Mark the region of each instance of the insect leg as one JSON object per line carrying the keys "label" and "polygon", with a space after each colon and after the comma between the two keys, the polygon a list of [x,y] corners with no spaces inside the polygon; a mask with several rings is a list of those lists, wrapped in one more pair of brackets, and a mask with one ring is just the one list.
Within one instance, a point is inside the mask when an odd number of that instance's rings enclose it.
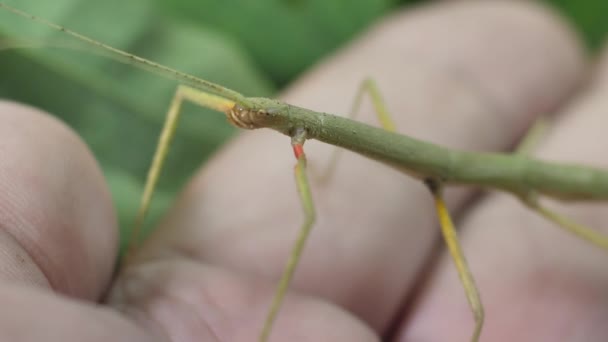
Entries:
{"label": "insect leg", "polygon": [[[518,196],[525,205],[546,219],[552,222],[568,232],[572,233],[580,238],[593,244],[605,250],[608,250],[608,236],[603,235],[589,228],[575,222],[570,219],[555,212],[543,206],[540,202],[538,193],[532,191]],[[544,134],[549,124],[546,118],[540,117],[526,134],[524,138],[515,151],[514,153],[526,155],[536,146],[539,140]]]}
{"label": "insect leg", "polygon": [[523,197],[520,197],[525,204],[531,209],[539,214],[546,219],[554,223],[565,230],[594,245],[608,251],[608,236],[603,235],[583,225],[577,223],[568,218],[557,213],[547,208],[541,204],[537,195],[533,193]]}
{"label": "insect leg", "polygon": [[[363,96],[367,93],[370,97],[375,110],[375,113],[382,128],[391,132],[396,132],[396,127],[377,86],[376,82],[369,78],[361,83],[359,87],[349,113],[348,118],[355,119],[359,111],[359,109]],[[339,159],[342,149],[335,146],[326,167],[321,174],[320,179],[325,182],[331,179]]]}
{"label": "insect leg", "polygon": [[515,149],[514,154],[529,155],[532,150],[537,146],[540,140],[545,134],[550,125],[549,120],[546,116],[542,116],[537,118],[532,126],[526,133]]}
{"label": "insect leg", "polygon": [[292,138],[292,146],[297,162],[295,168],[295,179],[300,201],[302,205],[304,215],[304,219],[291,253],[281,277],[259,339],[260,342],[265,342],[268,340],[272,327],[295,272],[307,239],[315,221],[315,210],[308,179],[306,172],[306,157],[303,149],[303,145],[306,138],[306,132],[300,129]]}
{"label": "insect leg", "polygon": [[441,184],[433,179],[425,182],[433,196],[438,217],[443,237],[446,243],[451,256],[455,264],[459,277],[464,289],[475,320],[475,328],[471,340],[473,342],[478,342],[484,320],[484,311],[479,292],[476,286],[460,244],[451,218],[444,201],[442,193]]}
{"label": "insect leg", "polygon": [[148,171],[147,177],[139,207],[130,236],[125,257],[123,262],[127,260],[133,253],[138,246],[140,241],[142,227],[159,177],[178,123],[180,113],[181,105],[184,100],[190,101],[202,106],[224,112],[236,104],[232,101],[185,86],[179,85],[171,102],[158,142],[151,166]]}

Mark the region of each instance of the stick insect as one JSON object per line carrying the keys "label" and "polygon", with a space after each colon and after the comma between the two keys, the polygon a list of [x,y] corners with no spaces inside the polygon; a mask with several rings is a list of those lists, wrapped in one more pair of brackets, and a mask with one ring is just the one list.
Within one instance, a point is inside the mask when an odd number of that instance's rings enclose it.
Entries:
{"label": "stick insect", "polygon": [[315,210],[307,175],[307,166],[304,146],[305,140],[314,139],[361,154],[402,172],[424,183],[433,198],[442,234],[455,265],[475,320],[471,341],[478,342],[484,321],[484,314],[480,296],[458,240],[454,226],[443,197],[443,187],[451,185],[472,185],[495,189],[512,194],[533,211],[567,231],[603,249],[608,250],[608,238],[549,209],[540,203],[541,196],[567,200],[608,200],[608,171],[595,168],[546,162],[520,154],[477,153],[457,151],[402,135],[396,132],[389,113],[374,82],[366,80],[356,98],[355,111],[363,94],[368,93],[371,97],[382,128],[377,128],[350,119],[305,109],[272,99],[246,97],[237,92],[114,48],[53,23],[0,3],[1,8],[67,34],[91,46],[111,54],[122,61],[181,82],[170,105],[148,175],[127,254],[132,253],[138,246],[141,228],[147,212],[179,119],[181,105],[186,101],[224,113],[229,121],[236,126],[245,129],[269,128],[290,137],[296,161],[295,172],[296,184],[304,213],[304,219],[291,254],[280,280],[258,340],[264,342],[269,340],[273,325],[296,269],[307,239],[315,222]]}

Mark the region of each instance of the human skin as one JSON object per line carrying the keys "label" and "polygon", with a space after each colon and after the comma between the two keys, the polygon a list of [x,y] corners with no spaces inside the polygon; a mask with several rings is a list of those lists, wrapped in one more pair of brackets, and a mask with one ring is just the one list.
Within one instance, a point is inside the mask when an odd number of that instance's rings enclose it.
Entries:
{"label": "human skin", "polygon": [[[264,130],[246,132],[234,140],[193,177],[157,229],[113,282],[111,276],[117,252],[117,224],[104,179],[91,153],[73,132],[47,114],[26,106],[4,102],[0,104],[0,297],[0,341],[255,341],[302,218],[293,180],[294,161],[287,137]],[[566,24],[545,9],[527,2],[449,2],[395,15],[310,71],[285,91],[282,98],[290,103],[333,113],[347,112],[358,83],[366,76],[375,78],[402,133],[460,149],[506,151],[512,148],[539,115],[559,111],[559,117],[533,153],[539,157],[608,167],[605,136],[608,81],[608,53],[592,64]],[[334,148],[312,141],[305,143],[318,219],[290,292],[278,317],[271,341],[469,341],[474,321],[451,261],[442,246],[430,196],[423,185],[387,167],[351,153],[344,153],[330,183],[323,184],[317,179]],[[462,243],[487,311],[482,341],[605,341],[608,335],[608,284],[607,253],[564,232],[540,218],[508,195],[494,193],[474,198],[475,189],[447,189],[446,199],[458,225]],[[606,204],[552,204],[563,213],[608,234]],[[365,105],[359,119],[377,125],[369,105]]]}

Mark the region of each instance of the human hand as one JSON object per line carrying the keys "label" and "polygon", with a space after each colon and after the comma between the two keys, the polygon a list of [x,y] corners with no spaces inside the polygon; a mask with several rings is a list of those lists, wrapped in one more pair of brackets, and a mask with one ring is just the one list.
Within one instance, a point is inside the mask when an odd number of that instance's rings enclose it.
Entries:
{"label": "human hand", "polygon": [[[302,218],[291,171],[294,163],[288,138],[268,131],[246,132],[230,144],[191,181],[161,224],[114,283],[108,284],[116,252],[116,226],[107,191],[91,156],[74,135],[52,119],[13,105],[3,105],[0,150],[4,152],[0,169],[2,241],[0,341],[255,341]],[[358,83],[369,75],[377,81],[402,133],[459,149],[508,151],[538,116],[561,108],[566,112],[537,150],[540,156],[603,166],[602,87],[606,87],[608,68],[599,69],[591,87],[570,108],[563,108],[568,96],[581,84],[587,64],[578,42],[560,22],[532,4],[515,2],[461,3],[456,2],[395,16],[302,78],[283,95],[286,102],[329,112],[347,112]],[[330,184],[318,184],[313,175],[324,166],[333,148],[311,141],[306,143],[318,220],[270,340],[279,341],[376,341],[393,331],[390,341],[468,341],[474,323],[453,266],[444,251],[435,254],[435,246],[442,246],[430,197],[422,185],[387,167],[346,152]],[[460,230],[463,246],[486,308],[486,322],[481,341],[604,341],[608,333],[603,321],[608,309],[608,272],[603,269],[605,252],[574,238],[534,215],[513,199],[498,193],[473,201],[471,189],[458,189],[445,193]],[[565,213],[596,228],[607,220],[597,206],[576,207]],[[377,125],[369,107],[362,110],[362,120]],[[96,304],[106,290],[110,290],[108,306]]]}

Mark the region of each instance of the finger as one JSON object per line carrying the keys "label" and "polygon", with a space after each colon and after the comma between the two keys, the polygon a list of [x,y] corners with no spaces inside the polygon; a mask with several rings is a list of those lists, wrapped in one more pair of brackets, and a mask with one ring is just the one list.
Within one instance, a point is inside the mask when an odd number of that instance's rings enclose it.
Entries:
{"label": "finger", "polygon": [[79,300],[59,295],[21,284],[12,284],[4,283],[0,288],[0,300],[2,304],[0,311],[0,340],[5,341],[32,342],[63,342],[67,341],[96,342],[114,341],[119,342],[167,342],[165,338],[152,336],[152,329],[145,331],[131,321],[104,306],[94,306]]}
{"label": "finger", "polygon": [[116,252],[117,238],[117,229],[115,216],[102,174],[90,152],[75,134],[64,125],[51,117],[34,109],[13,103],[0,102],[0,154],[0,227],[0,278],[2,283],[13,283],[35,285],[68,295],[97,301],[105,289],[110,278]]}
{"label": "finger", "polygon": [[[481,340],[494,341],[605,341],[608,334],[608,327],[604,324],[608,311],[608,271],[605,266],[608,253],[569,234],[530,211],[514,199],[506,195],[492,194],[469,215],[463,223],[463,245],[479,287],[486,310],[486,323]],[[561,115],[550,133],[539,147],[537,155],[544,159],[578,163],[608,169],[608,158],[605,152],[608,147],[605,137],[605,128],[608,124],[606,92],[608,88],[608,69],[599,68],[595,84]],[[462,290],[450,261],[443,255],[438,267],[428,281],[428,285],[412,312],[412,320],[404,321],[399,341],[443,341],[447,339],[454,341],[466,341],[472,332],[473,324]],[[605,209],[605,203],[550,203],[552,209],[590,227],[608,235],[608,213]],[[603,63],[608,63],[608,49],[603,58]]]}
{"label": "finger", "polygon": [[[512,146],[537,114],[557,106],[580,80],[584,64],[580,47],[561,22],[534,4],[506,2],[457,2],[426,7],[391,18],[305,76],[287,91],[285,99],[298,105],[331,112],[346,112],[359,82],[369,75],[377,80],[402,132],[457,148],[499,150]],[[294,288],[304,293],[324,298],[347,309],[379,331],[384,330],[414,284],[436,238],[435,220],[428,194],[421,185],[386,167],[350,153],[343,159],[332,184],[322,188],[312,182],[319,220],[296,276]],[[151,264],[186,258],[246,275],[261,288],[257,290],[263,298],[254,309],[241,302],[247,313],[255,312],[260,323],[275,282],[282,270],[301,218],[291,172],[293,162],[288,139],[265,131],[244,134],[231,144],[191,182],[159,229],[143,248],[139,263]],[[332,148],[308,141],[306,147],[311,167],[324,164]],[[449,194],[451,207],[460,207],[468,194],[460,191]],[[289,302],[279,316],[279,331],[295,311]],[[140,283],[162,281],[167,274],[150,272]],[[368,106],[365,121],[374,122]],[[315,330],[320,336],[328,331]]]}

